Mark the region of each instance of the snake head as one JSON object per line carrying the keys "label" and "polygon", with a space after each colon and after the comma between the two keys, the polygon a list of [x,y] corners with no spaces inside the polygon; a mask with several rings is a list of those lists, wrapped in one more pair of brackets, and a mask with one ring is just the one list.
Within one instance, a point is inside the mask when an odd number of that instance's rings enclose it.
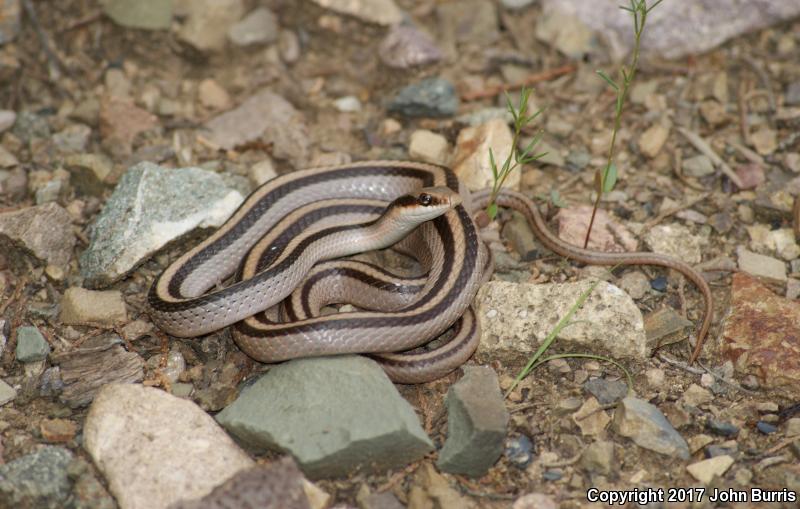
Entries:
{"label": "snake head", "polygon": [[400,216],[417,223],[432,219],[441,215],[462,203],[462,198],[460,194],[446,187],[426,187],[405,195],[401,196],[393,201],[389,209]]}

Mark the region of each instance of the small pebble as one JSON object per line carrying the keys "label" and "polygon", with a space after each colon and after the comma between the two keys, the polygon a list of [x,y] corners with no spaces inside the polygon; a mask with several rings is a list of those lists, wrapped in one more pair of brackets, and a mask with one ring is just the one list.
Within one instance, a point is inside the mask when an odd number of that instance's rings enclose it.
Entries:
{"label": "small pebble", "polygon": [[665,292],[667,289],[667,278],[664,276],[659,276],[651,281],[650,284],[651,288],[657,291],[661,292]]}
{"label": "small pebble", "polygon": [[543,479],[547,481],[557,481],[563,478],[563,472],[559,470],[547,470],[542,475]]}
{"label": "small pebble", "polygon": [[530,438],[524,434],[509,438],[506,442],[504,453],[510,463],[520,469],[524,469],[533,461],[533,444]]}
{"label": "small pebble", "polygon": [[756,427],[761,433],[766,434],[770,434],[774,433],[779,430],[777,427],[769,423],[762,421],[757,421]]}
{"label": "small pebble", "polygon": [[713,433],[720,436],[731,437],[737,435],[739,432],[739,428],[731,423],[725,421],[721,421],[716,419],[709,419],[706,424],[706,427]]}

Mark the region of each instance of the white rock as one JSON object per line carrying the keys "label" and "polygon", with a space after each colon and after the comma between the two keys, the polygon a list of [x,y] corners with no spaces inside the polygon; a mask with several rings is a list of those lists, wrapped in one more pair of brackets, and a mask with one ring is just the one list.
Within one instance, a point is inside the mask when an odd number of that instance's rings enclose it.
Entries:
{"label": "white rock", "polygon": [[[476,305],[483,332],[482,338],[478,353],[486,358],[497,358],[508,360],[526,358],[534,351],[593,281],[586,280],[574,283],[552,284],[535,284],[492,281],[483,286],[476,297]],[[643,359],[648,354],[642,314],[627,294],[614,285],[601,281],[590,295],[585,304],[573,317],[573,324],[563,329],[557,339],[562,348],[610,353],[614,358]]]}
{"label": "white rock", "polygon": [[687,471],[696,479],[706,485],[711,483],[715,477],[723,475],[734,463],[734,459],[728,455],[722,455],[691,464],[686,467]]}
{"label": "white rock", "polygon": [[690,264],[694,264],[699,263],[702,259],[702,253],[708,240],[692,234],[688,228],[679,224],[671,224],[669,225],[657,225],[647,232],[645,240],[649,247],[655,252],[672,256]]}
{"label": "white rock", "polygon": [[356,112],[362,110],[362,105],[358,98],[354,96],[345,96],[335,100],[334,105],[337,110],[341,112]]}
{"label": "white rock", "polygon": [[445,137],[439,134],[426,130],[418,130],[411,134],[409,145],[409,156],[414,159],[441,165],[446,165],[449,158],[449,145]]}
{"label": "white rock", "polygon": [[786,265],[783,261],[767,256],[754,253],[740,246],[737,249],[739,269],[752,275],[770,280],[782,282],[787,281]]}
{"label": "white rock", "polygon": [[[467,127],[458,134],[456,152],[453,158],[453,170],[470,190],[478,190],[493,186],[493,175],[490,163],[489,149],[491,148],[493,156],[498,168],[502,167],[503,163],[511,152],[513,141],[512,132],[503,119],[494,119],[476,127]],[[512,189],[519,189],[521,170],[518,168],[511,172],[505,182],[505,187]]]}
{"label": "white rock", "polygon": [[253,184],[260,185],[276,177],[277,173],[274,167],[274,164],[271,158],[267,157],[267,158],[251,166],[248,172],[248,175]]}
{"label": "white rock", "polygon": [[370,22],[382,25],[392,25],[401,22],[403,18],[403,14],[393,0],[313,0],[316,4],[342,14],[350,15],[367,22]]}
{"label": "white rock", "polygon": [[157,389],[130,384],[111,384],[102,389],[91,405],[84,428],[84,446],[108,481],[110,489],[122,509],[162,509],[182,499],[200,498],[242,469],[251,467],[254,463],[215,422],[212,418],[191,401],[178,398]]}

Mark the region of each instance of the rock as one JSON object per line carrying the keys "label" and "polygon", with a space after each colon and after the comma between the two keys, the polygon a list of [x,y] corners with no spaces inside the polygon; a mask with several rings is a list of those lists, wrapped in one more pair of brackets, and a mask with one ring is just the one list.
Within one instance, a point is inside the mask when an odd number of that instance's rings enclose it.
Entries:
{"label": "rock", "polygon": [[99,116],[100,130],[104,145],[116,156],[127,156],[131,154],[134,141],[139,134],[154,129],[159,126],[158,118],[147,111],[136,106],[132,100],[127,98],[107,97],[101,101]]}
{"label": "rock", "polygon": [[599,403],[596,398],[591,397],[582,403],[580,407],[571,417],[576,426],[580,428],[582,435],[587,436],[603,436],[610,419],[606,412],[602,410]]}
{"label": "rock", "polygon": [[503,7],[513,10],[517,10],[522,9],[534,3],[535,0],[501,0]]}
{"label": "rock", "polygon": [[259,465],[242,470],[220,485],[214,488],[212,492],[198,500],[190,501],[182,501],[171,505],[169,509],[220,509],[232,507],[270,509],[311,509],[305,486],[311,484],[305,479],[294,461],[288,456],[265,465]]}
{"label": "rock", "polygon": [[333,104],[336,109],[341,112],[348,113],[357,112],[362,109],[362,105],[358,98],[354,96],[345,96],[334,100]]}
{"label": "rock", "polygon": [[[562,154],[560,148],[547,142],[542,140],[535,146],[535,152],[537,155],[541,154],[542,156],[536,160],[542,164],[554,166],[559,168],[564,166],[566,162]],[[532,139],[521,138],[518,148],[522,150],[529,145]]]}
{"label": "rock", "polygon": [[722,455],[688,465],[685,469],[696,479],[706,485],[711,484],[715,477],[721,477],[733,464],[735,460],[731,457],[726,455]]}
{"label": "rock", "polygon": [[11,128],[14,124],[17,116],[15,112],[11,110],[0,110],[0,133],[4,132]]}
{"label": "rock", "polygon": [[645,375],[649,386],[653,388],[660,388],[663,384],[665,380],[665,373],[663,369],[657,368],[651,368],[646,371]]}
{"label": "rock", "polygon": [[215,80],[208,78],[201,81],[198,86],[198,99],[202,105],[213,110],[224,110],[230,108],[231,104],[231,99],[227,91]]}
{"label": "rock", "polygon": [[760,155],[770,155],[776,150],[778,145],[776,132],[772,129],[766,127],[762,127],[750,135],[751,142],[753,146]]}
{"label": "rock", "polygon": [[647,337],[647,342],[651,351],[666,345],[676,343],[685,340],[687,330],[690,331],[694,325],[692,322],[679,315],[671,308],[661,308],[644,316],[644,325]]}
{"label": "rock", "polygon": [[438,468],[445,472],[476,477],[483,476],[502,454],[509,416],[505,407],[497,376],[491,368],[480,366],[465,366],[465,376],[450,388],[445,401],[448,409],[448,427],[447,438],[437,461]]}
{"label": "rock", "polygon": [[40,361],[45,359],[50,352],[50,348],[49,344],[39,330],[34,326],[25,326],[17,328],[17,342],[15,354],[17,360],[24,363]]}
{"label": "rock", "polygon": [[17,1],[5,1],[0,8],[0,45],[7,43],[15,39],[20,32],[21,22],[21,4]]}
{"label": "rock", "polygon": [[41,421],[39,428],[40,433],[43,439],[49,443],[66,443],[74,439],[77,432],[77,424],[73,421],[65,419],[56,418],[54,419],[45,419]]}
{"label": "rock", "polygon": [[533,444],[530,438],[525,435],[517,435],[508,439],[505,444],[504,454],[509,462],[516,467],[524,470],[533,460]]}
{"label": "rock", "polygon": [[701,237],[692,234],[690,229],[680,224],[657,225],[650,229],[645,236],[645,241],[652,251],[678,258],[686,263],[693,264],[699,263],[702,259],[702,254],[707,244],[707,240]]}
{"label": "rock", "polygon": [[90,139],[92,131],[88,126],[80,124],[73,124],[52,136],[52,141],[59,153],[66,154],[73,154],[85,151]]}
{"label": "rock", "polygon": [[272,155],[280,159],[288,159],[295,168],[303,168],[308,161],[310,153],[309,133],[302,114],[284,98],[268,90],[262,90],[249,98],[238,107],[213,118],[204,125],[210,131],[208,140],[224,149],[230,149],[257,140],[273,146]]}
{"label": "rock", "polygon": [[66,269],[72,256],[72,251],[77,239],[72,230],[70,214],[54,202],[38,206],[25,208],[14,212],[0,213],[0,251],[9,250],[13,253],[20,253],[31,256],[36,260],[45,265],[54,265]]}
{"label": "rock", "polygon": [[20,139],[24,144],[28,144],[33,140],[38,138],[43,139],[48,139],[51,135],[51,129],[46,117],[41,114],[30,111],[20,111],[13,126],[12,133]]}
{"label": "rock", "polygon": [[172,17],[172,0],[107,0],[102,3],[103,11],[117,24],[125,27],[142,29],[157,30],[170,28]]}
{"label": "rock", "polygon": [[0,146],[0,168],[9,168],[14,167],[19,165],[19,160],[14,155],[1,145]]}
{"label": "rock", "polygon": [[[552,284],[521,284],[498,281],[490,281],[482,286],[475,301],[477,311],[483,330],[482,340],[478,350],[478,358],[501,359],[505,362],[524,361],[534,352],[556,324],[572,307],[581,294],[592,285],[593,281],[585,280],[574,283]],[[566,349],[586,350],[587,346],[592,350],[610,353],[615,358],[644,359],[648,352],[641,313],[627,294],[611,284],[601,281],[597,285],[582,308],[574,316],[572,325],[563,329],[558,336],[559,345]]]}
{"label": "rock", "polygon": [[721,336],[720,353],[724,358],[732,361],[737,372],[742,376],[755,375],[764,388],[778,391],[788,395],[800,390],[800,357],[796,353],[800,347],[800,303],[782,298],[745,273],[735,273],[732,279],[730,310],[724,322]]}
{"label": "rock", "polygon": [[475,127],[482,125],[494,119],[502,119],[508,124],[513,123],[513,118],[506,108],[498,107],[487,107],[459,115],[456,119],[457,122],[470,126]]}
{"label": "rock", "polygon": [[352,16],[366,22],[387,26],[396,24],[402,21],[403,17],[403,13],[397,6],[393,0],[313,0],[316,4],[339,13]]}
{"label": "rock", "polygon": [[763,167],[759,164],[751,163],[738,166],[735,171],[742,184],[742,189],[753,189],[765,182],[766,178]]}
{"label": "rock", "polygon": [[32,453],[18,458],[5,464],[0,464],[0,509],[23,508],[50,509],[60,509],[67,506],[71,483],[68,474],[68,468],[73,459],[72,453],[62,447],[50,446],[44,446]]}
{"label": "rock", "polygon": [[[701,0],[691,3],[683,3],[667,9],[657,8],[652,14],[652,22],[647,25],[647,36],[642,39],[642,53],[654,56],[659,55],[667,59],[676,59],[686,55],[693,55],[705,53],[729,39],[741,34],[760,29],[780,21],[795,18],[800,11],[800,5],[789,2],[776,3],[769,0],[759,0],[742,3],[738,0]],[[633,47],[632,22],[630,13],[617,8],[619,4],[613,0],[604,0],[592,9],[586,9],[583,0],[543,0],[543,11],[553,9],[576,17],[606,39],[612,49],[611,60],[620,61]]]}
{"label": "rock", "polygon": [[[557,509],[560,507],[553,497],[545,494],[537,493],[529,493],[515,500],[512,509]],[[513,1],[514,3],[522,0],[504,0],[504,3]]]}
{"label": "rock", "polygon": [[182,12],[177,12],[186,19],[177,32],[179,38],[200,51],[214,51],[224,48],[229,29],[235,23],[243,16],[245,7],[243,0],[194,0],[190,2],[181,2]]}
{"label": "rock", "polygon": [[218,174],[197,168],[168,169],[144,161],[132,167],[123,176],[112,195],[90,229],[90,245],[80,258],[81,272],[85,279],[84,284],[93,287],[107,285],[121,278],[146,258],[168,243],[197,228],[220,226],[243,201],[242,194],[226,186]]}
{"label": "rock", "polygon": [[37,190],[35,196],[37,205],[43,205],[52,202],[56,202],[62,193],[63,187],[63,182],[60,180],[52,180]]}
{"label": "rock", "polygon": [[278,40],[279,30],[278,22],[274,13],[265,7],[258,7],[252,11],[239,21],[230,27],[228,34],[229,39],[237,46],[247,46],[259,44],[267,44]]}
{"label": "rock", "polygon": [[108,384],[117,383],[133,383],[143,381],[143,360],[134,352],[128,352],[122,345],[122,340],[113,334],[106,334],[89,339],[79,348],[72,351],[55,353],[51,355],[52,362],[60,367],[60,379],[59,384],[63,387],[59,399],[71,408],[78,408],[89,404],[101,388]]}
{"label": "rock", "polygon": [[724,106],[714,99],[703,101],[700,105],[699,110],[702,117],[709,125],[714,127],[719,126],[725,123],[729,120],[725,106]]}
{"label": "rock", "polygon": [[[217,415],[217,420],[240,441],[257,449],[278,449],[291,453],[309,478],[342,476],[357,469],[372,471],[402,466],[427,454],[433,448],[430,440],[421,429],[417,416],[408,404],[397,392],[382,370],[373,360],[355,356],[299,359],[275,366],[257,381],[243,390],[236,401]],[[363,419],[363,415],[370,415],[370,419]]]}
{"label": "rock", "polygon": [[550,8],[550,4],[544,4],[541,16],[537,17],[535,28],[535,34],[538,40],[553,47],[571,59],[580,60],[597,51],[598,42],[585,22],[573,14],[557,8]]}
{"label": "rock", "polygon": [[644,401],[631,397],[627,397],[621,401],[615,413],[613,425],[617,433],[632,439],[639,446],[669,456],[686,460],[690,457],[687,443],[656,407]]}
{"label": "rock", "polygon": [[[619,281],[619,286],[635,300],[638,300],[642,298],[648,293],[650,286],[647,276],[638,271],[630,271],[623,274]],[[647,331],[647,317],[645,317],[645,328]]]}
{"label": "rock", "polygon": [[692,157],[684,159],[682,163],[682,169],[687,176],[698,178],[705,177],[715,174],[714,164],[708,156],[704,155],[697,155]]}
{"label": "rock", "polygon": [[71,174],[71,184],[81,193],[101,197],[106,189],[107,180],[111,174],[113,169],[113,162],[107,157],[101,154],[79,154],[67,157],[64,161],[64,166]]}
{"label": "rock", "polygon": [[388,111],[407,117],[448,117],[456,114],[459,106],[459,99],[454,86],[451,82],[443,78],[433,77],[407,86],[398,91],[388,104]]}
{"label": "rock", "polygon": [[[360,490],[356,500],[360,509],[404,509],[405,506],[399,502],[392,492],[388,491],[377,493],[370,493],[368,488],[363,491]],[[366,488],[366,484],[362,486]]]}
{"label": "rock", "polygon": [[639,139],[639,148],[642,154],[650,158],[655,158],[660,152],[670,133],[670,129],[660,124],[654,124],[645,131],[642,134]]}
{"label": "rock", "polygon": [[449,159],[450,153],[450,148],[446,138],[439,134],[426,130],[419,129],[413,132],[410,138],[409,147],[409,156],[414,159],[441,165],[446,165]]}
{"label": "rock", "polygon": [[412,24],[401,23],[391,27],[379,46],[378,53],[381,60],[387,66],[400,69],[407,69],[411,67],[429,65],[439,61],[445,56],[432,37]]}
{"label": "rock", "polygon": [[495,4],[488,0],[461,0],[457,2],[439,3],[436,8],[439,25],[440,40],[445,41],[447,45],[453,47],[457,44],[467,44],[477,46],[482,48],[490,46],[499,39],[498,20]]}
{"label": "rock", "polygon": [[615,403],[624,398],[628,394],[629,390],[626,382],[622,380],[608,380],[604,378],[593,378],[584,383],[583,388],[595,397],[601,405],[607,405]]}
{"label": "rock", "polygon": [[300,57],[301,51],[300,40],[296,33],[292,30],[284,29],[279,32],[278,46],[281,57],[287,64],[295,63]]}
{"label": "rock", "polygon": [[777,432],[779,428],[776,426],[763,421],[759,421],[755,424],[758,431],[764,434],[771,434]]}
{"label": "rock", "polygon": [[417,470],[408,498],[410,508],[452,508],[475,509],[475,505],[451,486],[445,477],[438,473],[430,463],[425,463]]}
{"label": "rock", "polygon": [[796,242],[794,233],[791,228],[786,228],[772,229],[766,225],[761,223],[748,226],[746,228],[751,238],[751,246],[754,251],[765,252],[770,252],[774,251],[779,257],[786,261],[791,261],[800,257],[800,245]]}
{"label": "rock", "polygon": [[14,388],[0,378],[0,407],[14,400],[17,396],[17,392]]}
{"label": "rock", "polygon": [[784,96],[784,102],[786,106],[795,106],[800,105],[800,80],[797,80],[787,84],[786,89]]}
{"label": "rock", "polygon": [[739,270],[751,275],[771,281],[785,282],[787,280],[786,265],[783,261],[767,256],[754,253],[740,246],[737,249]]}
{"label": "rock", "polygon": [[110,490],[123,508],[165,508],[177,501],[205,496],[216,487],[240,471],[252,466],[253,462],[216,424],[213,419],[193,403],[170,395],[160,390],[131,384],[113,384],[107,386],[98,394],[89,410],[84,427],[84,446],[109,483]]}
{"label": "rock", "polygon": [[248,176],[253,184],[260,185],[278,176],[274,164],[271,158],[267,157],[267,158],[251,166],[248,172]]}
{"label": "rock", "polygon": [[[636,251],[637,242],[635,238],[626,227],[613,220],[609,214],[603,209],[598,209],[589,242],[589,248],[595,250],[614,252]],[[578,246],[583,246],[591,217],[592,207],[588,205],[561,208],[556,216],[558,223],[558,236],[565,242]]]}
{"label": "rock", "polygon": [[712,393],[706,389],[694,383],[684,390],[679,401],[682,405],[687,406],[698,407],[706,404],[712,401],[714,397]]}
{"label": "rock", "polygon": [[502,230],[502,237],[510,242],[514,250],[520,257],[522,261],[532,261],[542,256],[543,249],[536,238],[528,223],[526,218],[519,212],[513,211],[510,220],[505,223]]}
{"label": "rock", "polygon": [[612,476],[616,473],[618,464],[615,457],[615,443],[608,441],[600,440],[591,444],[582,452],[580,462],[581,466],[591,474],[596,475]]}
{"label": "rock", "polygon": [[[469,127],[462,129],[457,138],[456,148],[452,163],[453,170],[470,190],[480,190],[492,186],[494,180],[490,160],[489,151],[491,150],[498,169],[502,167],[503,163],[513,149],[513,136],[508,126],[503,120],[495,119],[476,127]],[[518,169],[509,174],[504,185],[511,189],[519,189],[521,173]]]}
{"label": "rock", "polygon": [[73,287],[66,290],[60,304],[59,320],[66,325],[78,325],[90,323],[109,325],[118,325],[128,321],[126,306],[121,294],[118,290],[102,291],[92,291],[77,287]]}

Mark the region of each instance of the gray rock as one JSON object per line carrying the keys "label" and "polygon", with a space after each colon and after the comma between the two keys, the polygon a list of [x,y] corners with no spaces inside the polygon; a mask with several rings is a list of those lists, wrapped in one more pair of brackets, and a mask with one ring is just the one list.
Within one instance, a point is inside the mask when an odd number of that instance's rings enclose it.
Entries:
{"label": "gray rock", "polygon": [[622,380],[607,380],[603,378],[594,378],[587,381],[584,385],[584,389],[595,397],[601,405],[606,405],[617,402],[625,397],[628,393],[628,387],[626,382]]}
{"label": "gray rock", "polygon": [[202,497],[240,471],[252,466],[253,462],[217,425],[212,418],[193,403],[170,395],[164,391],[132,384],[112,384],[103,388],[91,406],[84,425],[84,447],[108,482],[109,487],[122,508],[144,508],[161,509],[181,500]]}
{"label": "gray rock", "polygon": [[0,407],[11,401],[15,399],[17,395],[17,391],[11,386],[1,379],[0,380]]}
{"label": "gray rock", "polygon": [[399,24],[391,27],[385,38],[381,42],[379,48],[379,56],[384,64],[394,68],[406,69],[410,67],[428,65],[439,61],[445,56],[432,37],[412,24]]}
{"label": "gray rock", "polygon": [[10,110],[0,110],[0,133],[4,132],[13,126],[16,120],[17,115],[14,111]]}
{"label": "gray rock", "polygon": [[751,252],[740,245],[737,250],[739,270],[758,277],[773,281],[784,282],[787,280],[786,265],[783,261],[772,257]]}
{"label": "gray rock", "polygon": [[272,155],[277,158],[286,159],[297,168],[303,168],[309,160],[310,146],[308,129],[302,114],[284,98],[268,90],[263,90],[250,97],[238,107],[222,114],[208,121],[205,126],[209,131],[209,140],[226,150],[258,139],[273,146]]}
{"label": "gray rock", "polygon": [[682,168],[686,175],[697,178],[709,176],[714,174],[715,170],[713,163],[709,157],[701,154],[683,160],[682,164]]}
{"label": "gray rock", "polygon": [[168,243],[197,228],[220,226],[244,199],[240,193],[225,186],[220,176],[215,173],[197,168],[168,169],[151,163],[142,162],[129,169],[123,176],[112,195],[90,229],[90,245],[80,258],[81,272],[85,279],[85,284],[91,287],[107,285],[121,278],[145,259]]}
{"label": "gray rock", "polygon": [[496,373],[490,367],[476,366],[466,366],[464,377],[451,387],[446,398],[448,413],[448,429],[447,438],[436,463],[439,469],[446,472],[478,477],[486,473],[502,454],[509,418],[509,414],[505,406]]}
{"label": "gray rock", "polygon": [[72,228],[70,215],[67,211],[55,203],[48,203],[43,205],[25,208],[17,211],[0,214],[0,249],[7,249],[33,256],[37,260],[45,264],[51,264],[62,268],[66,268],[72,256],[72,251],[76,241]]}
{"label": "gray rock", "polygon": [[14,154],[13,154],[0,144],[0,168],[8,168],[15,167],[19,165],[19,161]]}
{"label": "gray rock", "polygon": [[25,143],[27,143],[36,138],[45,139],[49,138],[51,134],[51,130],[47,119],[43,116],[30,111],[24,111],[19,113],[13,127],[12,132]]}
{"label": "gray rock", "polygon": [[0,358],[4,354],[10,334],[11,326],[11,319],[0,318]]}
{"label": "gray rock", "polygon": [[108,0],[102,3],[104,12],[118,25],[133,28],[156,30],[169,28],[172,20],[172,0]]}
{"label": "gray rock", "polygon": [[498,107],[486,107],[460,115],[455,119],[459,122],[474,127],[485,124],[494,119],[502,119],[508,124],[513,123],[513,118],[510,113],[506,108]]}
{"label": "gray rock", "polygon": [[440,78],[429,78],[420,82],[409,85],[400,90],[390,102],[388,107],[389,111],[408,117],[446,117],[454,115],[458,111],[459,99],[453,84],[447,80]]}
{"label": "gray rock", "polygon": [[[692,2],[680,2],[665,8],[665,4],[656,8],[648,17],[646,35],[642,40],[642,53],[650,55],[659,54],[668,59],[674,59],[686,55],[704,53],[738,35],[763,28],[783,20],[793,19],[800,13],[800,2],[775,2],[771,0],[697,0]],[[631,14],[618,8],[619,3],[614,0],[604,0],[594,3],[588,9],[585,0],[543,0],[543,10],[554,9],[575,16],[607,39],[611,46],[614,60],[618,60],[632,48],[633,40],[632,34],[633,23]]]}
{"label": "gray rock", "polygon": [[521,9],[533,4],[535,0],[501,0],[502,5],[506,8],[514,10]]}
{"label": "gray rock", "polygon": [[242,19],[231,27],[228,33],[229,40],[238,46],[246,46],[260,44],[267,44],[278,40],[279,28],[277,19],[273,12],[264,7],[258,7],[248,14]]}
{"label": "gray rock", "polygon": [[600,440],[591,444],[582,452],[580,463],[584,469],[593,474],[597,474],[607,476],[611,476],[616,473],[618,463],[614,455],[615,444],[610,441],[604,441]]}
{"label": "gray rock", "polygon": [[537,38],[544,43],[550,45],[568,57],[575,59],[580,59],[597,52],[598,46],[597,40],[589,26],[577,16],[562,9],[552,9],[544,8],[540,16],[536,17],[535,33]]}
{"label": "gray rock", "polygon": [[260,450],[271,449],[286,451],[293,455],[305,473],[312,478],[343,476],[357,469],[372,471],[402,466],[420,458],[432,450],[432,443],[423,431],[413,410],[399,394],[377,363],[364,357],[342,356],[329,358],[299,359],[275,366],[251,386],[244,389],[236,401],[217,415],[217,421],[242,442]]}
{"label": "gray rock", "polygon": [[240,0],[194,0],[190,2],[180,2],[175,5],[181,10],[175,13],[184,18],[184,22],[177,32],[178,37],[198,50],[203,51],[210,51],[219,50],[225,47],[228,31],[232,25],[238,21],[245,13],[244,1]]}
{"label": "gray rock", "polygon": [[795,81],[788,84],[786,90],[784,97],[784,101],[785,105],[790,106],[795,106],[800,105],[800,81]]}
{"label": "gray rock", "polygon": [[264,509],[311,509],[304,488],[305,479],[292,458],[287,456],[280,460],[264,465],[258,465],[241,471],[199,500],[178,502],[170,506],[169,509],[229,509],[232,505],[243,508],[248,507]]}
{"label": "gray rock", "polygon": [[33,453],[21,457],[4,465],[0,465],[0,509],[16,509],[25,508],[48,509],[61,509],[65,507],[70,493],[70,481],[68,475],[68,468],[73,459],[72,453],[62,447],[46,446]]}
{"label": "gray rock", "polygon": [[615,412],[613,424],[617,433],[632,439],[639,446],[669,456],[675,457],[685,460],[690,457],[688,445],[683,438],[656,407],[644,401],[631,397],[622,399]]}
{"label": "gray rock", "polygon": [[15,354],[16,358],[19,362],[33,362],[42,360],[46,358],[50,351],[50,346],[36,326],[22,326],[17,329],[17,342]]}
{"label": "gray rock", "polygon": [[393,0],[313,0],[314,2],[323,7],[339,13],[349,15],[357,18],[363,21],[384,25],[393,25],[402,21],[403,13],[397,6]]}
{"label": "gray rock", "polygon": [[510,220],[505,223],[502,233],[504,238],[510,242],[513,248],[523,261],[532,261],[540,257],[543,251],[532,231],[526,219],[521,213],[514,211]]}
{"label": "gray rock", "polygon": [[52,180],[44,184],[43,186],[36,190],[35,199],[37,205],[41,205],[52,202],[56,202],[61,194],[64,187],[63,181],[56,179],[57,180]]}
{"label": "gray rock", "polygon": [[4,170],[0,169],[0,195],[12,201],[18,201],[23,199],[27,196],[28,190],[28,179],[27,172],[21,168],[15,168],[12,170]]}
{"label": "gray rock", "polygon": [[117,290],[101,291],[93,291],[75,287],[71,287],[66,290],[60,304],[59,320],[65,325],[79,325],[87,323],[95,323],[109,325],[117,325],[127,322],[127,310],[121,292]]}
{"label": "gray rock", "polygon": [[494,3],[488,0],[461,0],[457,2],[449,2],[438,4],[437,9],[441,38],[451,45],[455,43],[482,46],[487,46],[495,42],[499,37],[498,21],[496,9]]}

